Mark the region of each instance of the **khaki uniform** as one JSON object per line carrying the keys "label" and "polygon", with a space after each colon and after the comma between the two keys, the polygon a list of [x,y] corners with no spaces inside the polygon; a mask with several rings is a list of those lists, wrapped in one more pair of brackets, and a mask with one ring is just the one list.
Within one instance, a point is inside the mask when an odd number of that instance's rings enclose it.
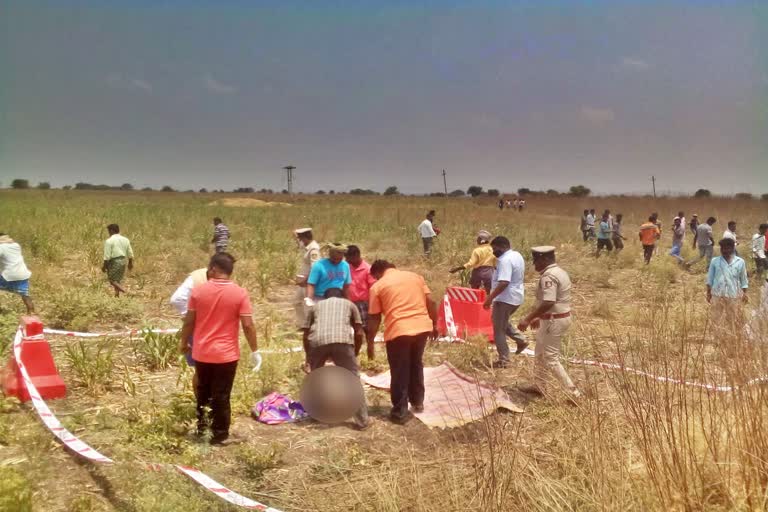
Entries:
{"label": "khaki uniform", "polygon": [[[303,249],[303,252],[300,267],[298,274],[304,276],[305,281],[309,276],[312,265],[320,259],[320,245],[314,240]],[[297,328],[301,329],[305,326],[306,320],[307,309],[304,303],[304,299],[306,295],[306,283],[296,287],[294,300],[295,320]]]}
{"label": "khaki uniform", "polygon": [[[550,372],[561,386],[571,393],[578,393],[575,386],[560,362],[561,339],[573,322],[570,316],[564,318],[541,319],[539,328],[536,335],[535,358],[535,381],[540,390],[544,392]],[[548,311],[546,315],[556,315],[571,312],[571,281],[569,275],[555,263],[545,269],[541,274],[536,291],[537,307],[541,302],[548,301],[555,302],[554,306]]]}

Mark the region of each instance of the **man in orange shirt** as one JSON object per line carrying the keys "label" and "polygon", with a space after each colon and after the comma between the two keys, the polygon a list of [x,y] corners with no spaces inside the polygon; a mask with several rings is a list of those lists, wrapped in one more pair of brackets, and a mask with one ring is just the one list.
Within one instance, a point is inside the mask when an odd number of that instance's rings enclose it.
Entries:
{"label": "man in orange shirt", "polygon": [[185,353],[190,349],[186,341],[193,336],[192,357],[194,361],[198,380],[196,393],[197,401],[198,435],[203,435],[208,423],[206,408],[210,408],[212,437],[209,442],[214,445],[227,444],[231,419],[230,396],[240,358],[239,335],[240,323],[252,352],[251,357],[256,372],[261,367],[261,357],[258,353],[257,337],[252,315],[253,311],[247,291],[233,282],[230,278],[234,268],[234,258],[226,252],[219,252],[210,259],[207,273],[208,281],[194,288],[191,293],[180,339],[180,352]]}
{"label": "man in orange shirt", "polygon": [[385,260],[376,260],[371,267],[371,273],[378,281],[370,288],[367,350],[369,359],[373,359],[375,355],[374,340],[383,316],[385,320],[384,336],[391,377],[390,391],[392,407],[390,418],[394,423],[405,424],[411,417],[408,410],[409,402],[415,412],[423,412],[425,394],[423,368],[423,355],[428,337],[436,338],[437,310],[430,291],[421,275],[396,269],[394,265]]}
{"label": "man in orange shirt", "polygon": [[643,246],[645,263],[649,264],[654,252],[656,244],[660,238],[661,234],[659,227],[656,223],[657,221],[657,216],[651,215],[646,223],[641,225],[639,235],[640,240]]}

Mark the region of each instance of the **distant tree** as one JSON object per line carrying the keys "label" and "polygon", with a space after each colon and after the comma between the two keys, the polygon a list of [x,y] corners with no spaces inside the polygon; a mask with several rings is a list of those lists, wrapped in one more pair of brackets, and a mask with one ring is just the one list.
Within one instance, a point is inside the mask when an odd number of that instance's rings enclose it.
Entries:
{"label": "distant tree", "polygon": [[198,192],[201,193],[206,193],[209,191],[205,188],[200,188]]}
{"label": "distant tree", "polygon": [[491,197],[497,197],[500,195],[500,191],[497,189],[490,189],[487,191],[487,195]]}
{"label": "distant tree", "polygon": [[255,189],[252,187],[240,187],[233,190],[234,193],[255,193]]}
{"label": "distant tree", "polygon": [[461,197],[465,195],[465,193],[464,191],[460,189],[456,189],[449,193],[449,196],[454,197]]}
{"label": "distant tree", "polygon": [[528,195],[532,193],[531,189],[527,188],[519,188],[517,191],[518,195],[522,196],[524,195]]}
{"label": "distant tree", "polygon": [[469,186],[467,190],[467,194],[473,197],[476,197],[482,194],[483,190],[483,187],[477,186]]}
{"label": "distant tree", "polygon": [[761,200],[766,201],[768,201],[768,193],[765,193],[761,195]]}
{"label": "distant tree", "polygon": [[130,191],[134,190],[134,186],[132,184],[128,183],[123,183],[119,188],[124,191]]}
{"label": "distant tree", "polygon": [[561,194],[556,190],[552,189],[549,189],[546,191],[546,195],[549,196],[557,196]]}
{"label": "distant tree", "polygon": [[335,195],[335,190],[330,190],[328,193],[331,195]]}
{"label": "distant tree", "polygon": [[397,186],[389,186],[382,195],[389,196],[394,195],[398,195],[400,194]]}
{"label": "distant tree", "polygon": [[52,187],[51,186],[49,182],[40,182],[39,184],[38,182],[37,188],[43,190],[48,190]]}
{"label": "distant tree", "polygon": [[93,187],[93,185],[89,183],[81,182],[79,182],[74,185],[75,190],[91,190]]}
{"label": "distant tree", "polygon": [[318,195],[324,195],[327,193],[323,190],[319,190],[315,193]]}
{"label": "distant tree", "polygon": [[287,194],[289,193],[288,190],[284,189],[280,192],[283,194]]}
{"label": "distant tree", "polygon": [[70,185],[66,185],[61,188],[66,191],[68,190],[71,190],[72,188],[72,186]]}
{"label": "distant tree", "polygon": [[754,196],[750,193],[742,192],[740,193],[736,193],[734,196],[735,199],[740,200],[754,200]]}
{"label": "distant tree", "polygon": [[14,179],[11,183],[11,187],[14,189],[28,189],[29,187],[29,181],[26,179]]}
{"label": "distant tree", "polygon": [[350,190],[349,194],[354,195],[379,195],[375,191],[368,189],[364,189],[357,188]]}
{"label": "distant tree", "polygon": [[162,193],[163,192],[172,192],[176,191],[171,187],[172,186],[166,185],[161,188]]}
{"label": "distant tree", "polygon": [[699,189],[694,193],[693,197],[696,198],[708,198],[712,195],[710,191],[706,189]]}
{"label": "distant tree", "polygon": [[569,190],[569,194],[576,197],[585,197],[591,195],[591,190],[583,185],[577,185],[575,186],[571,186]]}
{"label": "distant tree", "polygon": [[147,192],[153,191],[153,189],[154,188],[146,186],[148,187],[144,187],[140,190]]}

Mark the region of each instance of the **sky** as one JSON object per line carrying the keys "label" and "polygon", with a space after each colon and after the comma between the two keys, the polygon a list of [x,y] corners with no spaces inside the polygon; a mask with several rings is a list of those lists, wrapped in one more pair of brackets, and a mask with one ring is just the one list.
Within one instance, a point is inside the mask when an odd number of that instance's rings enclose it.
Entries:
{"label": "sky", "polygon": [[62,185],[83,182],[185,189],[286,188],[284,165],[295,165],[295,191],[398,188],[407,194],[443,191],[442,169],[446,170],[449,190],[476,185],[510,191],[520,188],[565,190],[580,183],[599,193],[648,193],[655,174],[659,192],[691,192],[703,186],[717,193],[768,193],[768,2],[731,0],[644,0],[418,1],[412,0],[296,1],[0,0],[0,182],[6,187],[16,177]]}

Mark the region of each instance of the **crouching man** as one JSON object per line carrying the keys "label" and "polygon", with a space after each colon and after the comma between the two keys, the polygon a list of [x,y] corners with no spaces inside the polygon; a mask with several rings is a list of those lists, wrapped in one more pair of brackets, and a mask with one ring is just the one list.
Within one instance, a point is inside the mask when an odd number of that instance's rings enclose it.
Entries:
{"label": "crouching man", "polygon": [[[337,366],[344,368],[358,376],[359,372],[357,357],[362,346],[363,334],[360,312],[355,304],[344,298],[342,288],[328,288],[324,294],[325,300],[318,302],[308,311],[304,328],[303,342],[308,364],[312,370],[322,367],[329,359]],[[370,426],[367,407],[364,400],[362,406],[353,419],[358,429],[363,430]]]}

